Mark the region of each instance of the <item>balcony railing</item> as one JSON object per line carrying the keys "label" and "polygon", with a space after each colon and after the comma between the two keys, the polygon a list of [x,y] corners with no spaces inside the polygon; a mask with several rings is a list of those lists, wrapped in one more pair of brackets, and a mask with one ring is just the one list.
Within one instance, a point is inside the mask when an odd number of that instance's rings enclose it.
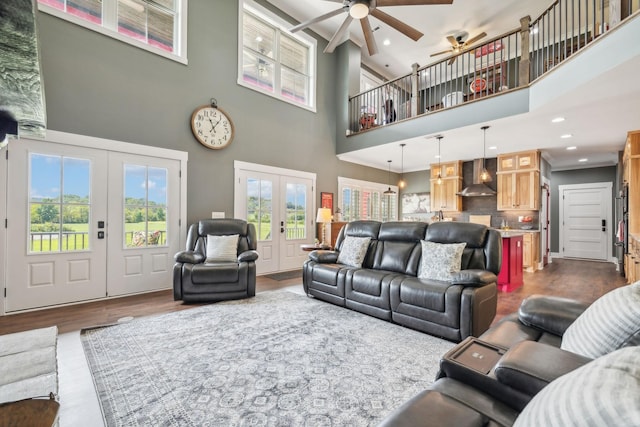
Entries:
{"label": "balcony railing", "polygon": [[[506,92],[529,84],[590,43],[609,28],[601,25],[608,16],[608,1],[602,0],[557,0],[539,17],[532,21],[528,16],[521,19],[519,28],[436,63],[420,68],[416,66],[411,73],[349,98],[349,125],[348,134],[353,134],[407,119],[420,116],[468,102]],[[620,12],[622,21],[639,12],[640,0],[628,0]]]}

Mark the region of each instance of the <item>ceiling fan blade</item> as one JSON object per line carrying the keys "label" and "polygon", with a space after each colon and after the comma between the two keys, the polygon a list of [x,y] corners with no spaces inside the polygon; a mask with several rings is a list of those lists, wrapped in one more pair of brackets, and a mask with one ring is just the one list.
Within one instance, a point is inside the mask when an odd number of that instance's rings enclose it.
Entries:
{"label": "ceiling fan blade", "polygon": [[457,58],[457,56],[452,57],[448,62],[447,65],[452,65],[455,61]]}
{"label": "ceiling fan blade", "polygon": [[446,38],[449,42],[454,48],[458,46],[458,42],[457,41],[453,36],[449,35],[450,36],[446,36]]}
{"label": "ceiling fan blade", "polygon": [[313,24],[330,18],[344,12],[348,12],[348,6],[346,6],[341,8],[319,16],[312,19],[308,20],[293,27],[289,30],[293,33],[306,28]]}
{"label": "ceiling fan blade", "polygon": [[343,40],[344,36],[348,29],[349,25],[353,19],[349,14],[344,21],[340,27],[334,35],[327,46],[323,52],[326,53],[332,53],[335,49],[339,43],[339,42]]}
{"label": "ceiling fan blade", "polygon": [[454,0],[377,0],[377,7],[383,6],[381,7],[388,6],[395,6],[418,5],[441,5],[452,4]]}
{"label": "ceiling fan blade", "polygon": [[[376,8],[371,11],[371,15],[383,22],[415,41],[419,40],[424,34],[414,28],[394,17]],[[378,5],[380,3],[378,0]]]}
{"label": "ceiling fan blade", "polygon": [[439,55],[444,54],[452,53],[452,50],[450,49],[448,50],[442,51],[434,53],[430,55],[431,57]]}
{"label": "ceiling fan blade", "polygon": [[465,47],[471,45],[477,41],[488,35],[484,32],[481,33],[471,38],[464,42],[464,45]]}
{"label": "ceiling fan blade", "polygon": [[362,30],[364,35],[368,50],[370,57],[378,53],[378,50],[374,36],[368,17],[364,17],[366,18],[360,19]]}

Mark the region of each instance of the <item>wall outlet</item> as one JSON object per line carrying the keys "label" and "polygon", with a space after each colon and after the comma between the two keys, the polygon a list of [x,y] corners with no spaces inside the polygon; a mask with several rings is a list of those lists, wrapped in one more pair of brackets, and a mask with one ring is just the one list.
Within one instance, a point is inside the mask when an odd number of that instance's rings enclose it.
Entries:
{"label": "wall outlet", "polygon": [[221,218],[225,218],[225,213],[223,212],[214,212],[216,211],[212,212],[212,219]]}

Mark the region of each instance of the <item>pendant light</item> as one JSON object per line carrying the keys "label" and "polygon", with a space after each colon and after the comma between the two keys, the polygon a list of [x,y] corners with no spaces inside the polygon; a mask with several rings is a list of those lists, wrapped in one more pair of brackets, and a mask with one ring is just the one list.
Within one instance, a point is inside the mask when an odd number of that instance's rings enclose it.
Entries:
{"label": "pendant light", "polygon": [[404,148],[406,144],[404,143],[400,143],[401,149],[401,178],[398,185],[400,189],[404,189],[406,185],[403,174],[404,164],[403,157],[404,159]]}
{"label": "pendant light", "polygon": [[441,142],[442,136],[437,136],[438,142],[438,173],[436,181],[437,184],[440,185],[442,184],[441,164]]}
{"label": "pendant light", "polygon": [[492,177],[491,176],[487,170],[485,165],[486,151],[486,130],[490,127],[488,126],[484,126],[480,128],[483,130],[483,150],[482,169],[480,175],[480,181],[483,182],[487,182],[492,181]]}
{"label": "pendant light", "polygon": [[388,195],[388,196],[396,194],[396,192],[395,191],[391,189],[390,185],[391,181],[390,174],[390,167],[392,160],[388,160],[388,181],[389,185],[388,190],[384,191],[383,195]]}

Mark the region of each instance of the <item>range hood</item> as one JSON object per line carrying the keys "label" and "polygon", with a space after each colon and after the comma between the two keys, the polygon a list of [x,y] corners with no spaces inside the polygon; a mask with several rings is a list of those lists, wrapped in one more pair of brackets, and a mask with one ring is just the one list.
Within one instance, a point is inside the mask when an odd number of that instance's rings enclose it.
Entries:
{"label": "range hood", "polygon": [[473,184],[470,185],[464,188],[461,192],[456,194],[465,197],[480,197],[495,196],[497,193],[485,184],[480,181],[479,177],[482,169],[483,163],[483,159],[475,159],[473,162]]}

